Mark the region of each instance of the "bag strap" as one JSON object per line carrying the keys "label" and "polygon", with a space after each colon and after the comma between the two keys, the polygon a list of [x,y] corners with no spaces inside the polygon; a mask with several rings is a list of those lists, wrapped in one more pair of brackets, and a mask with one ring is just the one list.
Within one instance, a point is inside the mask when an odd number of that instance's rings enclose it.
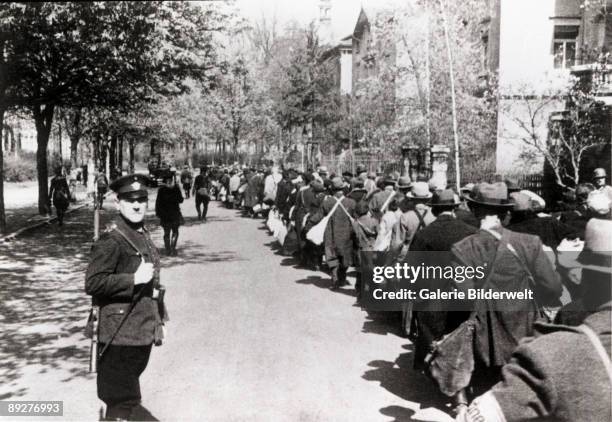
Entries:
{"label": "bag strap", "polygon": [[607,373],[610,384],[612,387],[612,363],[601,341],[597,335],[590,327],[585,324],[583,324],[576,327],[580,331],[585,334],[593,346],[599,356],[602,363],[603,363]]}
{"label": "bag strap", "polygon": [[336,199],[337,203],[347,216],[351,222],[352,224],[354,221],[353,217],[348,213],[348,212],[344,206],[341,202],[341,201],[334,197]]}
{"label": "bag strap", "polygon": [[395,196],[397,192],[395,191],[393,191],[383,204],[380,210],[384,213],[389,205],[391,201]]}
{"label": "bag strap", "polygon": [[419,224],[416,230],[418,231],[426,226],[424,218],[427,215],[428,211],[429,210],[425,210],[425,211],[421,216],[421,213],[417,210],[415,210],[415,212],[419,221]]}

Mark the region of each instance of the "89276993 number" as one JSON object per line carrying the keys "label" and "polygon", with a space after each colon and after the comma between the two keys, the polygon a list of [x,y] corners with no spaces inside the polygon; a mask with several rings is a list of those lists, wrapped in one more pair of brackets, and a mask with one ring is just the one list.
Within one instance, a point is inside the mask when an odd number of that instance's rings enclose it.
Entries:
{"label": "89276993 number", "polygon": [[0,401],[0,416],[63,416],[63,401]]}

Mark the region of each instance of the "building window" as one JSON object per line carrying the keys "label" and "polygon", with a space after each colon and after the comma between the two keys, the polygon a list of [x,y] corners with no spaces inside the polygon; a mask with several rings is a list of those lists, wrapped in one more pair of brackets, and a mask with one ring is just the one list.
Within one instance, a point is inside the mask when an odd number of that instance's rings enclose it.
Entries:
{"label": "building window", "polygon": [[579,26],[569,25],[556,25],[554,31],[553,51],[554,57],[554,68],[570,68],[576,64],[577,39],[579,30]]}

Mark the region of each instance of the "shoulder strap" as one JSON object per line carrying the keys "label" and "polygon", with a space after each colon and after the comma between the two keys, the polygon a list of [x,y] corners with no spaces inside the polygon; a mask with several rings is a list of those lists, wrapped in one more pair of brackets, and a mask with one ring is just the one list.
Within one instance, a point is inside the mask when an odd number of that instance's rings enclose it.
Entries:
{"label": "shoulder strap", "polygon": [[143,255],[136,245],[132,242],[126,234],[117,227],[114,227],[114,231],[116,231],[121,237],[125,239],[130,246],[137,252],[138,256],[142,258],[144,256]]}
{"label": "shoulder strap", "polygon": [[380,211],[384,213],[389,205],[391,201],[394,197],[396,195],[396,191],[393,191],[383,204],[380,210]]}
{"label": "shoulder strap", "polygon": [[605,349],[596,333],[589,327],[585,324],[575,327],[586,335],[589,340],[593,346],[599,356],[601,361],[605,368],[611,385],[612,387],[612,364],[608,355]]}
{"label": "shoulder strap", "polygon": [[421,214],[418,210],[414,210],[417,217],[419,221],[419,224],[416,230],[418,231],[426,226],[424,219],[428,212],[428,210],[424,210],[426,211],[421,215]]}
{"label": "shoulder strap", "polygon": [[348,212],[344,206],[341,202],[341,198],[339,201],[337,198],[335,198],[337,202],[337,203],[347,216],[351,222],[351,224],[354,220],[353,218]]}

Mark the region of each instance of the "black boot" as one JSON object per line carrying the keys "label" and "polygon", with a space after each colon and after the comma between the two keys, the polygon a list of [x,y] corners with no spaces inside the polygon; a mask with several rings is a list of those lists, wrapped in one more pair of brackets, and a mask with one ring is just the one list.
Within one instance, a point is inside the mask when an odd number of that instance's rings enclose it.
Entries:
{"label": "black boot", "polygon": [[178,236],[172,238],[171,247],[171,255],[173,256],[177,256],[177,252],[176,247],[178,239]]}
{"label": "black boot", "polygon": [[339,290],[340,286],[340,284],[338,276],[338,266],[336,266],[331,269],[332,285],[330,286],[330,290]]}
{"label": "black boot", "polygon": [[171,256],[172,252],[172,250],[169,237],[165,236],[164,237],[164,241],[165,251],[166,255]]}

